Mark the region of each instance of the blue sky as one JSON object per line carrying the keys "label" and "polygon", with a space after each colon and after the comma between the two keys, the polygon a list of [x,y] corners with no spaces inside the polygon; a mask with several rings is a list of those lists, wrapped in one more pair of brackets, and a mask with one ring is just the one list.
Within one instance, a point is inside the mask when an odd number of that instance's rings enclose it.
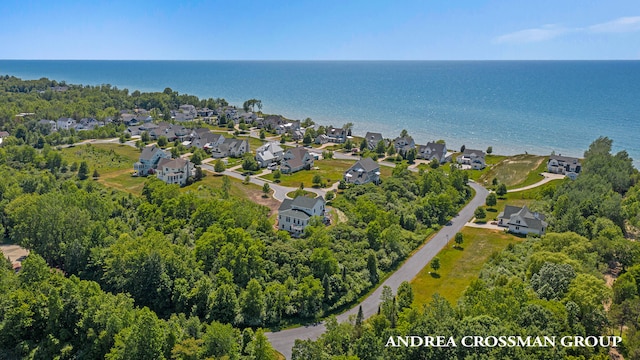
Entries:
{"label": "blue sky", "polygon": [[602,1],[580,0],[515,0],[494,1],[464,0],[448,1],[306,0],[152,1],[120,0],[58,1],[2,0],[0,4],[0,59],[88,59],[195,60],[500,60],[523,59],[640,59],[640,7],[638,0]]}

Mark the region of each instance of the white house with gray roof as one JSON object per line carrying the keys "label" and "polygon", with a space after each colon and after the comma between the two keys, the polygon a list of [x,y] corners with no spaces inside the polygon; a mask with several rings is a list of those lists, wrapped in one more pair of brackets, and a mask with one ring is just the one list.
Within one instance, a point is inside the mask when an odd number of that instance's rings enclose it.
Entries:
{"label": "white house with gray roof", "polygon": [[282,147],[276,142],[270,142],[259,147],[256,151],[256,159],[260,167],[266,167],[275,162],[281,161],[284,157],[284,152]]}
{"label": "white house with gray roof", "polygon": [[299,196],[292,200],[290,199],[285,199],[279,208],[278,213],[278,229],[287,231],[294,236],[300,236],[308,225],[309,221],[312,216],[321,216],[324,221],[325,213],[325,201],[323,197],[311,198],[303,196]]}
{"label": "white house with gray roof", "polygon": [[447,160],[447,151],[445,143],[430,142],[425,145],[418,145],[416,158],[432,161],[434,158],[440,163],[445,163]]}
{"label": "white house with gray roof", "polygon": [[357,162],[350,168],[345,172],[343,177],[345,182],[354,184],[359,185],[371,182],[378,184],[380,180],[380,168],[379,164],[370,158],[366,157]]}
{"label": "white house with gray roof", "polygon": [[188,160],[180,158],[173,159],[167,158],[161,158],[158,163],[156,171],[157,178],[168,184],[178,184],[182,186],[186,185],[188,178],[194,174],[194,165]]}
{"label": "white house with gray roof", "polygon": [[470,165],[472,169],[476,169],[477,170],[482,169],[486,166],[485,159],[485,152],[480,150],[469,149],[465,149],[462,154],[458,156],[456,160],[459,164]]}
{"label": "white house with gray roof", "polygon": [[548,161],[547,168],[548,172],[559,174],[563,174],[573,180],[575,180],[581,171],[581,164],[578,158],[569,157],[558,155],[551,155]]}
{"label": "white house with gray roof", "polygon": [[545,221],[545,217],[543,214],[536,212],[532,212],[525,206],[521,208],[516,206],[506,205],[504,211],[498,215],[498,226],[507,227],[511,233],[524,234],[525,235],[531,233],[539,235],[543,235],[548,225]]}

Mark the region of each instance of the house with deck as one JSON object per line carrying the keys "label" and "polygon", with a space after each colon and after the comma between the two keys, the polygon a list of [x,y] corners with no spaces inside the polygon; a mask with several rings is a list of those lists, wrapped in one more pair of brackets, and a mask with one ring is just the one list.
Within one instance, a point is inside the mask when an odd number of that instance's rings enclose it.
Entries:
{"label": "house with deck", "polygon": [[144,148],[139,158],[139,161],[134,164],[134,170],[136,176],[146,176],[155,172],[155,168],[156,169],[161,158],[167,159],[171,158],[170,154],[159,148],[155,143]]}
{"label": "house with deck", "polygon": [[183,186],[187,184],[188,178],[194,174],[194,165],[188,160],[180,158],[173,159],[169,158],[161,158],[158,163],[156,170],[157,178],[168,184],[176,184]]}
{"label": "house with deck", "polygon": [[279,208],[278,213],[278,229],[287,231],[294,236],[299,236],[304,233],[304,229],[308,226],[310,218],[313,216],[319,216],[325,219],[325,201],[323,197],[312,198],[304,196],[299,196],[294,199],[285,199]]}
{"label": "house with deck", "polygon": [[547,229],[548,225],[543,214],[536,212],[532,212],[525,206],[521,208],[516,206],[506,205],[504,211],[498,215],[498,226],[505,227],[512,233],[521,234],[525,235],[530,233],[538,235],[543,235]]}
{"label": "house with deck", "polygon": [[345,143],[347,138],[347,132],[345,129],[341,128],[328,127],[326,130],[326,136],[328,137],[328,141],[330,142],[337,143]]}
{"label": "house with deck", "polygon": [[357,162],[347,170],[344,174],[343,178],[345,182],[358,185],[365,184],[371,182],[377,185],[380,181],[380,168],[379,164],[370,158],[366,157]]}
{"label": "house with deck", "polygon": [[394,139],[393,143],[397,153],[402,155],[402,157],[406,155],[408,151],[415,148],[415,143],[414,139],[410,136],[407,136],[403,137],[399,137],[395,139]]}

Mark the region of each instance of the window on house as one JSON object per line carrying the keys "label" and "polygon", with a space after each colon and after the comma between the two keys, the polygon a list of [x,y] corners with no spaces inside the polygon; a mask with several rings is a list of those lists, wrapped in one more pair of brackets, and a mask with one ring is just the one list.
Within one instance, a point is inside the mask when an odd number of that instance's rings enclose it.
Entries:
{"label": "window on house", "polygon": [[517,227],[514,229],[519,230],[520,229],[519,226],[515,226]]}

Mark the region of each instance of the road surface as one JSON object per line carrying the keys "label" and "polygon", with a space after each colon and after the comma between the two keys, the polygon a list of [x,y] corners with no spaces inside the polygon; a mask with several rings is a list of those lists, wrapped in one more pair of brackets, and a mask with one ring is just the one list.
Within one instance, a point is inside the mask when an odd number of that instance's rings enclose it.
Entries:
{"label": "road surface", "polygon": [[[476,208],[483,205],[489,192],[483,187],[475,183],[470,182],[470,186],[476,191],[475,196],[460,212],[457,216],[452,219],[450,225],[445,226],[424,245],[402,264],[400,268],[388,278],[371,294],[363,301],[344,313],[337,316],[339,322],[347,321],[350,315],[356,316],[361,305],[364,317],[367,318],[377,313],[383,286],[389,286],[395,294],[402,281],[410,281],[444,248],[473,216]],[[326,330],[323,322],[316,325],[312,325],[274,332],[266,334],[273,347],[290,360],[292,353],[292,348],[296,339],[316,339]]]}

